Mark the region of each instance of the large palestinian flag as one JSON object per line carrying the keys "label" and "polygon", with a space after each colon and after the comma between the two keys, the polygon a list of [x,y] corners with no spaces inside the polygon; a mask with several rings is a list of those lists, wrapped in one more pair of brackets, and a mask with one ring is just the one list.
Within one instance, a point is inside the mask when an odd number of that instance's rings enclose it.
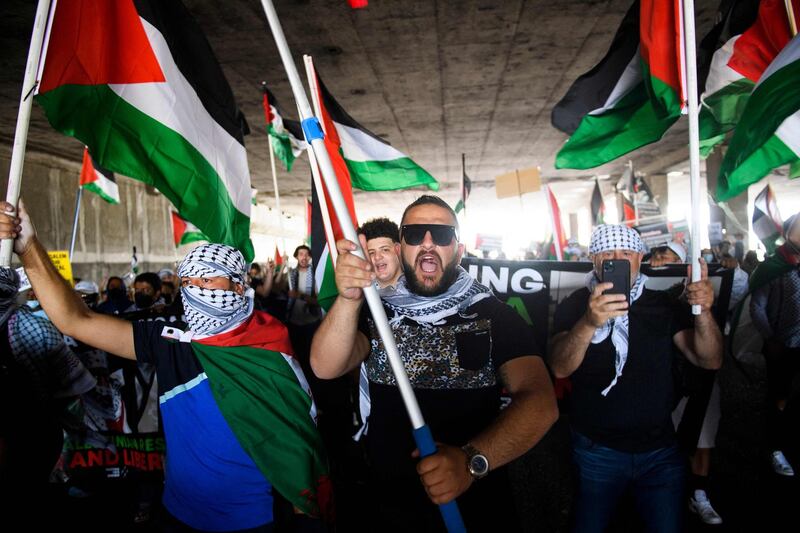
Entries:
{"label": "large palestinian flag", "polygon": [[200,241],[209,241],[208,237],[201,232],[195,225],[182,218],[178,213],[173,210],[170,210],[173,229],[173,237],[175,246],[178,247],[187,244]]}
{"label": "large palestinian flag", "polygon": [[120,200],[119,191],[114,174],[95,163],[92,158],[87,147],[84,150],[82,166],[79,183],[81,187],[98,195],[107,202],[113,204],[119,204]]}
{"label": "large palestinian flag", "polygon": [[431,175],[407,156],[358,123],[348,114],[343,109],[328,91],[317,73],[317,80],[321,97],[320,101],[335,129],[325,128],[325,135],[333,140],[340,148],[342,156],[349,170],[352,186],[365,191],[379,191],[403,189],[420,186],[425,186],[434,191],[439,190],[439,184]]}
{"label": "large palestinian flag", "polygon": [[[556,156],[555,168],[589,169],[604,164],[642,146],[659,140],[680,115],[683,99],[680,48],[682,37],[679,0],[641,0],[632,6],[624,19],[607,54],[600,63],[577,80],[553,111],[552,119],[555,126],[572,135]],[[580,120],[575,130],[570,132],[579,116]]]}
{"label": "large palestinian flag", "polygon": [[47,52],[37,98],[54,128],[85,143],[96,161],[106,169],[151,184],[164,194],[184,218],[191,221],[215,242],[229,244],[241,250],[248,261],[254,256],[249,236],[250,217],[250,179],[243,139],[247,127],[227,82],[202,31],[182,4],[176,0],[59,0],[46,47]]}
{"label": "large palestinian flag", "polygon": [[749,185],[758,181],[773,169],[786,164],[796,164],[800,158],[800,81],[800,37],[795,36],[763,73],[750,96],[737,125],[721,166],[717,189],[717,199],[723,201],[729,199],[746,190]]}
{"label": "large palestinian flag", "polygon": [[262,103],[271,148],[276,157],[283,163],[287,171],[291,171],[293,161],[307,148],[300,122],[284,118],[283,113],[271,91],[263,83],[262,87],[263,91]]}
{"label": "large palestinian flag", "polygon": [[[701,100],[701,106],[699,118],[700,126],[701,154],[706,157],[714,147],[725,139],[726,133],[733,129],[739,121],[749,97],[760,77],[768,66],[791,39],[791,34],[784,0],[763,0],[759,3],[755,0],[740,0],[732,5],[726,18],[722,24],[722,34],[717,39],[724,42],[713,55]],[[800,0],[793,0],[795,13],[800,14]]]}

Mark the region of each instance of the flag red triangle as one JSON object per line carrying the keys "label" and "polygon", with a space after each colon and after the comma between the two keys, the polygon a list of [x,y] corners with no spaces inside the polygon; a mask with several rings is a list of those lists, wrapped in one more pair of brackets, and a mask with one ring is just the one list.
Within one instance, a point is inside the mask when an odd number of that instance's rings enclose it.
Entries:
{"label": "flag red triangle", "polygon": [[283,258],[279,251],[279,250],[276,244],[275,251],[274,260],[275,266],[279,266],[283,264]]}
{"label": "flag red triangle", "polygon": [[165,78],[132,0],[60,0],[57,5],[47,49],[47,55],[39,91],[43,93],[63,85],[92,85],[164,82]]}
{"label": "flag red triangle", "polygon": [[92,160],[88,151],[88,148],[85,148],[84,152],[79,185],[82,186],[95,181],[98,179],[97,173],[93,165]]}
{"label": "flag red triangle", "polygon": [[177,212],[171,211],[172,222],[173,226],[173,233],[174,243],[176,247],[179,245],[187,227],[185,220],[179,216]]}

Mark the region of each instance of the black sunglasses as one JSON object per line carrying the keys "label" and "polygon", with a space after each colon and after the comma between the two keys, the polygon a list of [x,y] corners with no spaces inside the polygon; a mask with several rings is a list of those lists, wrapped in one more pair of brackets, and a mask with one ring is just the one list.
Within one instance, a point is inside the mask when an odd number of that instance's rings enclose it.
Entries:
{"label": "black sunglasses", "polygon": [[433,242],[438,246],[449,246],[454,238],[458,241],[458,233],[455,227],[451,225],[429,224],[410,224],[401,226],[401,238],[409,245],[416,246],[422,243],[427,233],[430,232]]}

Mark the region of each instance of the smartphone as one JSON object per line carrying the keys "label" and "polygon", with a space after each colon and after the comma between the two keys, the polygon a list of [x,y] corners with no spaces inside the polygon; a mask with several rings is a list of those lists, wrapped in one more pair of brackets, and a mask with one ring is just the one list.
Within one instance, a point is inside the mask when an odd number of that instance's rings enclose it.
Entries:
{"label": "smartphone", "polygon": [[602,262],[602,272],[601,281],[604,283],[609,282],[613,283],[613,287],[605,291],[604,294],[624,294],[626,301],[630,305],[630,261],[623,259],[609,259]]}

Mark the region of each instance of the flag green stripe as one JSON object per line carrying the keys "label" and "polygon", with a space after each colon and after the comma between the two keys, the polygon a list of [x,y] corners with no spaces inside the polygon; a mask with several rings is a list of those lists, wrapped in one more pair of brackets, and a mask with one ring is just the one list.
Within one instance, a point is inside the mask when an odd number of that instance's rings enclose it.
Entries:
{"label": "flag green stripe", "polygon": [[271,148],[276,156],[284,165],[287,171],[291,171],[292,165],[296,158],[292,149],[291,141],[287,133],[277,133],[272,124],[268,124],[267,129]]}
{"label": "flag green stripe", "polygon": [[[642,146],[659,140],[667,130],[680,116],[680,99],[671,86],[654,77],[650,77],[650,86],[654,96],[648,96],[648,91],[643,80],[615,104],[613,108],[598,115],[585,115],[578,128],[558,153],[555,162],[555,168],[590,169],[606,163]],[[643,75],[648,76],[649,72],[646,65],[643,65]],[[661,105],[653,102],[663,102],[666,108]]]}
{"label": "flag green stripe", "polygon": [[111,196],[99,186],[93,182],[82,186],[83,188],[96,194],[102,198],[105,201],[111,204],[119,204],[119,199]]}
{"label": "flag green stripe", "polygon": [[181,237],[181,239],[178,245],[179,246],[201,241],[208,241],[208,239],[202,232],[194,231],[186,231]]}
{"label": "flag green stripe", "polygon": [[327,466],[321,437],[310,415],[311,398],[301,387],[294,372],[280,353],[251,347],[229,347],[209,346],[192,341],[191,346],[206,372],[213,395],[225,419],[239,442],[264,475],[282,496],[304,512],[315,515],[319,514],[316,498],[318,485],[327,474]]}
{"label": "flag green stripe", "polygon": [[736,126],[740,119],[755,84],[748,79],[742,78],[726,86],[703,100],[699,117],[699,134],[701,142],[701,153],[705,158],[714,147],[725,139],[725,134]]}
{"label": "flag green stripe", "polygon": [[719,201],[725,201],[745,191],[749,185],[757,182],[773,169],[785,164],[792,164],[798,160],[798,156],[781,140],[773,134],[760,148],[750,152],[746,159],[736,158],[736,166],[730,169],[732,165],[727,155],[723,161],[723,166],[717,188],[717,197]]}
{"label": "flag green stripe", "polygon": [[352,186],[366,191],[383,191],[404,189],[419,186],[425,186],[434,191],[439,190],[439,184],[430,174],[407,157],[385,161],[355,161],[344,159],[350,172]]}
{"label": "flag green stripe", "polygon": [[106,85],[86,86],[66,85],[37,96],[53,127],[64,134],[75,137],[87,145],[99,164],[109,170],[155,186],[177,208],[180,215],[194,224],[213,241],[228,244],[240,250],[249,262],[255,255],[249,236],[250,218],[236,209],[224,184],[214,169],[198,150],[177,133],[140,111],[120,97]]}

